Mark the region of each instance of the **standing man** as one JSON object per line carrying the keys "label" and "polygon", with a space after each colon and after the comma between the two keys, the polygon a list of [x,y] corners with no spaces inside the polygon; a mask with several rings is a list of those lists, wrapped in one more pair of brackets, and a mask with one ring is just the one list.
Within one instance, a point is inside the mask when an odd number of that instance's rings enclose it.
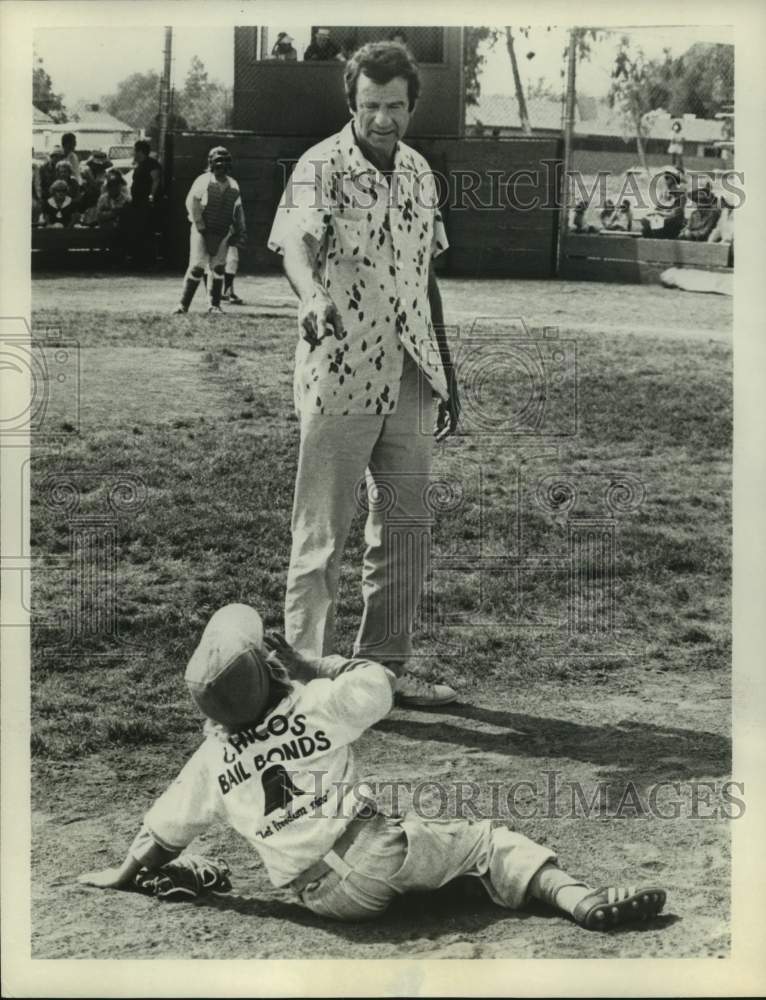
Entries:
{"label": "standing man", "polygon": [[154,235],[157,207],[161,190],[162,174],[159,161],[151,155],[151,146],[147,140],[138,140],[134,145],[135,166],[132,177],[131,194],[133,225],[133,253],[135,262],[140,266],[149,267],[154,263]]}
{"label": "standing man", "polygon": [[221,301],[229,241],[240,244],[244,239],[244,216],[242,212],[239,185],[228,173],[233,158],[225,147],[219,146],[211,149],[208,155],[208,169],[193,182],[186,199],[186,206],[191,226],[189,266],[185,277],[181,300],[173,314],[183,314],[188,311],[201,279],[211,272],[208,314],[222,314]]}
{"label": "standing man", "polygon": [[364,45],[348,61],[343,78],[352,118],[342,131],[313,147],[299,160],[276,215],[268,246],[284,256],[285,273],[300,301],[294,389],[302,432],[292,518],[292,548],[286,594],[285,625],[288,641],[305,656],[314,658],[334,652],[335,603],[343,550],[361,491],[368,501],[362,588],[364,608],[354,654],[384,662],[398,674],[398,702],[416,707],[446,704],[457,697],[449,686],[429,682],[411,668],[413,625],[426,573],[430,540],[428,492],[433,444],[433,397],[440,397],[436,436],[440,441],[456,429],[459,413],[458,391],[443,327],[442,305],[431,259],[447,247],[434,179],[425,159],[401,141],[419,95],[419,73],[411,54],[397,43],[381,42]]}
{"label": "standing man", "polygon": [[81,174],[80,161],[76,151],[77,141],[75,133],[67,132],[62,135],[61,142],[65,160],[70,166],[72,176],[79,186],[81,182]]}

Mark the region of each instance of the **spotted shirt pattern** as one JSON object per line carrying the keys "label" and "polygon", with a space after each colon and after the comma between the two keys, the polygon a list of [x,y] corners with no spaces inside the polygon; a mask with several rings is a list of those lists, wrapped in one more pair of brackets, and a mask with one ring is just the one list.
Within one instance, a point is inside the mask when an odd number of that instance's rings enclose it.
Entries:
{"label": "spotted shirt pattern", "polygon": [[431,320],[428,291],[429,261],[447,248],[448,242],[439,208],[436,184],[426,160],[403,142],[397,145],[392,173],[388,178],[362,155],[350,123],[342,131],[309,149],[298,161],[280,202],[269,238],[269,248],[283,254],[286,241],[297,233],[307,233],[319,242],[322,281],[339,311],[345,328],[339,336],[325,338],[315,347],[300,336],[296,350],[295,385],[296,408],[303,414],[386,414],[396,409],[404,350],[408,351],[425,375],[435,392],[446,400],[449,392]]}

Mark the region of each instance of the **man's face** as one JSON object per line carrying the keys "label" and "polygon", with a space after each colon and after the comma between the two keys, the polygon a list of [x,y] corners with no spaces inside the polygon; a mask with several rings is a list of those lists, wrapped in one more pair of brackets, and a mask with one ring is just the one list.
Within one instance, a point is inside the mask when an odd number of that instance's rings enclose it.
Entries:
{"label": "man's face", "polygon": [[407,81],[402,77],[397,77],[385,84],[377,84],[362,72],[358,79],[356,93],[356,109],[353,118],[357,135],[378,152],[387,157],[391,156],[397,143],[405,134],[410,117]]}
{"label": "man's face", "polygon": [[212,164],[213,175],[218,179],[223,178],[227,172],[227,161],[223,159],[215,159]]}
{"label": "man's face", "polygon": [[319,48],[325,48],[329,40],[329,32],[320,29],[316,35],[316,42]]}
{"label": "man's face", "polygon": [[134,155],[135,163],[139,164],[146,159],[146,153],[142,150],[135,150]]}

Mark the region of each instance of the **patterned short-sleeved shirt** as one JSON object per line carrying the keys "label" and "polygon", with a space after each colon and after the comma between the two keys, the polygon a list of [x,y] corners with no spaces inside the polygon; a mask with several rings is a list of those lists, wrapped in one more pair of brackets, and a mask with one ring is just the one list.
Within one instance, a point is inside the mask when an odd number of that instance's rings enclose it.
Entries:
{"label": "patterned short-sleeved shirt", "polygon": [[299,336],[296,352],[295,387],[297,409],[304,414],[387,414],[396,408],[405,349],[424,373],[435,392],[447,399],[447,384],[431,319],[428,291],[429,261],[449,245],[439,210],[436,182],[426,160],[403,142],[397,145],[392,175],[388,178],[362,155],[350,121],[342,131],[309,149],[299,160],[279,204],[269,239],[269,248],[283,254],[286,240],[297,233],[311,234],[320,244],[322,282],[338,308],[345,328],[341,335],[327,337],[314,347]]}

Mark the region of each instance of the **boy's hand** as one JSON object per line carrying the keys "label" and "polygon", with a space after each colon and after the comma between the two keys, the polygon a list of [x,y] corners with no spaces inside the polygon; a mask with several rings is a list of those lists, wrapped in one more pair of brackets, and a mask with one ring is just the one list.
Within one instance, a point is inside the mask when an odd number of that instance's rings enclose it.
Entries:
{"label": "boy's hand", "polygon": [[121,867],[115,867],[99,871],[95,871],[82,874],[78,877],[78,881],[82,884],[104,889],[120,889],[126,887],[126,881],[125,876]]}
{"label": "boy's hand", "polygon": [[299,680],[309,680],[317,677],[317,670],[316,665],[307,660],[297,651],[290,646],[282,634],[275,632],[264,635],[264,645],[268,653],[268,660],[274,660],[283,667],[291,678]]}

